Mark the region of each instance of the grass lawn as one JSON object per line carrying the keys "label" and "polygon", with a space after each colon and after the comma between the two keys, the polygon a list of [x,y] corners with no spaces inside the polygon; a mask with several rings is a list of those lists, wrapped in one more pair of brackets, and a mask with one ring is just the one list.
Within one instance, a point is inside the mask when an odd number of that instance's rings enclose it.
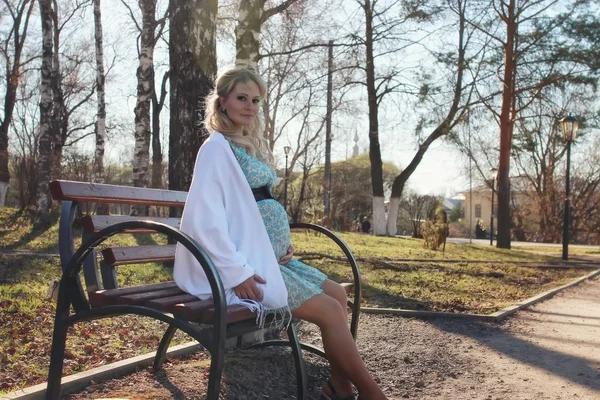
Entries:
{"label": "grass lawn", "polygon": [[[485,246],[447,244],[445,253],[423,249],[421,240],[378,237],[341,232],[340,237],[347,243],[359,261],[364,285],[363,306],[490,313],[511,304],[565,283],[588,272],[584,270],[537,268],[541,264],[557,260],[561,255],[534,248],[506,250]],[[0,250],[18,250],[18,252],[0,254],[0,394],[45,381],[48,367],[55,304],[47,299],[48,282],[60,277],[57,241],[58,229],[56,221],[48,230],[41,232],[32,231],[28,215],[21,215],[14,209],[0,209]],[[143,317],[126,316],[79,324],[71,328],[68,339],[64,373],[70,374],[154,350],[166,325]],[[292,235],[297,257],[321,269],[335,280],[348,280],[351,275],[350,267],[339,259],[343,255],[333,242],[322,237],[298,231]],[[161,265],[150,264],[119,268],[119,278],[122,285],[169,280],[172,272]],[[135,240],[125,235],[110,240],[119,244]],[[146,242],[162,242],[158,235],[147,235]],[[173,343],[182,343],[188,339],[179,333]],[[585,253],[600,258],[600,251]]]}
{"label": "grass lawn", "polygon": [[[445,252],[428,250],[422,247],[422,240],[414,239],[377,237],[350,233],[339,233],[340,237],[348,244],[359,261],[364,287],[364,306],[482,313],[489,314],[524,299],[561,285],[587,273],[587,271],[574,269],[557,269],[539,268],[546,263],[559,261],[561,253],[541,253],[517,249],[508,250],[487,246],[447,244]],[[350,267],[331,259],[336,250],[332,245],[314,236],[299,233],[294,236],[296,252],[300,257],[336,279],[350,279]],[[341,250],[336,253],[341,256]]]}

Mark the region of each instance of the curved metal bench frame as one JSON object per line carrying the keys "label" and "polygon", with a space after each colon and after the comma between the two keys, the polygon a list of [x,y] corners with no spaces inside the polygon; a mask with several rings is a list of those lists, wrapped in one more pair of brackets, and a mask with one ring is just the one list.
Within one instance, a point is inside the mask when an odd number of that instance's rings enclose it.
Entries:
{"label": "curved metal bench frame", "polygon": [[[188,235],[168,225],[151,221],[131,221],[118,223],[93,234],[84,233],[81,246],[75,251],[74,247],[73,226],[77,215],[78,201],[64,201],[59,226],[59,248],[62,272],[59,288],[51,352],[46,399],[59,399],[67,331],[68,327],[80,322],[120,315],[131,314],[150,317],[170,324],[160,340],[154,360],[154,369],[159,370],[165,361],[167,349],[178,328],[202,344],[210,353],[211,361],[207,391],[207,399],[218,399],[224,362],[225,342],[227,335],[227,307],[223,285],[215,267],[210,258],[198,243]],[[92,307],[88,301],[80,279],[80,273],[82,269],[88,294],[107,286],[113,289],[116,285],[116,274],[101,267],[102,286],[98,272],[95,248],[109,238],[120,233],[139,229],[159,232],[185,246],[201,265],[209,281],[213,295],[215,311],[210,331],[212,340],[206,341],[206,330],[191,322],[162,312],[149,307],[133,305],[116,305]],[[289,323],[287,330],[288,340],[271,340],[249,347],[282,346],[290,346],[294,359],[298,389],[297,394],[299,400],[305,398],[307,391],[307,376],[301,354],[301,348],[325,358],[323,350],[311,345],[299,342],[294,324]],[[352,311],[352,316],[350,328],[352,335],[356,339],[359,316],[361,291],[360,274],[356,260],[347,246],[338,236],[325,228],[314,224],[296,223],[289,227],[293,229],[309,229],[317,231],[332,239],[344,252],[352,268],[354,283],[354,301],[348,303]],[[74,313],[70,314],[72,305]]]}

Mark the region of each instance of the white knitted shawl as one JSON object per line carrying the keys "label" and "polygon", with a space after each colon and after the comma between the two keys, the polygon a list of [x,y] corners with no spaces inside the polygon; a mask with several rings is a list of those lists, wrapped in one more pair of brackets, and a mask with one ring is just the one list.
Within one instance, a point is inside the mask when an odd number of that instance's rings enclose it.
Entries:
{"label": "white knitted shawl", "polygon": [[[282,317],[290,312],[287,300],[287,290],[264,223],[248,182],[227,141],[222,134],[215,132],[202,144],[197,157],[193,177],[181,220],[181,230],[194,238],[210,256],[221,277],[226,293],[227,305],[240,304],[257,313],[257,322],[263,327],[266,314],[277,313],[276,320],[282,322]],[[176,253],[174,268],[174,280],[181,289],[204,300],[211,297],[211,289],[203,269],[187,249],[178,243]],[[263,294],[263,301],[241,300],[235,295],[233,288],[255,274],[266,280],[266,284],[257,284]]]}

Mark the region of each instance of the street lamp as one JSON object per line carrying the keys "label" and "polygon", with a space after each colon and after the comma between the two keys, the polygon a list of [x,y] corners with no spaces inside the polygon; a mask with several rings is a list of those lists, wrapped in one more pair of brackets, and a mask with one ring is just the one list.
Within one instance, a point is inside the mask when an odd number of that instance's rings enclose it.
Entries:
{"label": "street lamp", "polygon": [[566,191],[565,197],[563,231],[563,243],[562,260],[568,260],[569,223],[570,211],[570,166],[571,144],[573,140],[575,140],[577,131],[579,126],[577,118],[571,115],[563,118],[560,121],[561,126],[564,137],[567,144],[567,158],[565,191]]}
{"label": "street lamp", "polygon": [[491,201],[490,224],[490,246],[493,246],[494,224],[494,205],[495,189],[498,170],[497,168],[492,168],[490,169],[491,175],[491,184],[492,190]]}
{"label": "street lamp", "polygon": [[284,146],[285,159],[285,163],[284,184],[284,208],[287,213],[287,195],[288,175],[288,155],[292,147],[288,146]]}

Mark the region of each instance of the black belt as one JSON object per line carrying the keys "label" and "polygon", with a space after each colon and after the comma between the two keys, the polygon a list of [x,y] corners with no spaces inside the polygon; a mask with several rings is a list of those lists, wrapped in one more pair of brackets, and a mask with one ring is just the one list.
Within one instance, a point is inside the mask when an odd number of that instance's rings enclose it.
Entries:
{"label": "black belt", "polygon": [[252,191],[256,202],[263,200],[269,199],[273,199],[273,197],[270,190],[268,186],[264,186],[256,188],[251,188]]}

